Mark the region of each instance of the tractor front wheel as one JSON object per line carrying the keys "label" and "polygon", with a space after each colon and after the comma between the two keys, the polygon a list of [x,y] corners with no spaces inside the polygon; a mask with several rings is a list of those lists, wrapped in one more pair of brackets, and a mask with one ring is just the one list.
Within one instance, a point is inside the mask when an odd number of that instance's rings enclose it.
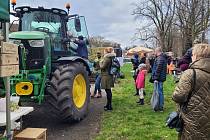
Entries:
{"label": "tractor front wheel", "polygon": [[50,96],[48,101],[53,107],[56,111],[56,113],[61,120],[64,121],[79,121],[85,117],[87,115],[88,111],[88,107],[90,100],[90,90],[88,76],[88,72],[86,71],[86,67],[81,63],[73,63],[61,66],[55,71],[51,79],[50,85],[48,88],[48,92]]}

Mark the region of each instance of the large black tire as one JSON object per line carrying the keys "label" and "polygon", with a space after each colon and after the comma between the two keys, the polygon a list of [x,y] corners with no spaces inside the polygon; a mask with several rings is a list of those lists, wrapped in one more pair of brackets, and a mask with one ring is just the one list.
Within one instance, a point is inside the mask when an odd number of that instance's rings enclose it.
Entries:
{"label": "large black tire", "polygon": [[[86,68],[82,63],[78,62],[74,62],[69,64],[61,66],[57,69],[55,71],[52,76],[51,80],[47,89],[48,95],[49,93],[48,102],[52,106],[55,113],[60,120],[66,122],[79,121],[83,119],[88,113],[89,104],[90,100],[90,88],[88,76],[88,71],[87,73]],[[81,107],[78,107],[75,103],[73,97],[73,88],[75,79],[78,75],[82,76],[84,79],[86,87],[86,92],[80,94],[86,94],[86,97],[84,103]],[[77,82],[77,85],[81,86],[80,83]],[[85,87],[83,81],[83,87]]]}

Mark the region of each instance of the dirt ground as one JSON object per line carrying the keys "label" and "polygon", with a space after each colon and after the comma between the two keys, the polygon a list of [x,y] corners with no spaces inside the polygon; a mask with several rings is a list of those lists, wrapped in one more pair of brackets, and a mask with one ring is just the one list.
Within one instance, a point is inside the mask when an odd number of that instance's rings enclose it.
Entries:
{"label": "dirt ground", "polygon": [[103,111],[103,107],[105,103],[105,98],[103,94],[103,98],[98,99],[96,98],[91,99],[90,107],[88,116],[83,120],[82,121],[77,123],[65,124],[58,121],[54,118],[50,117],[49,113],[47,113],[46,108],[46,104],[44,104],[40,106],[35,105],[34,107],[34,111],[31,113],[23,117],[23,128],[29,127],[42,128],[47,128],[47,139],[50,140],[88,140],[92,139],[99,133],[100,127],[101,118]]}

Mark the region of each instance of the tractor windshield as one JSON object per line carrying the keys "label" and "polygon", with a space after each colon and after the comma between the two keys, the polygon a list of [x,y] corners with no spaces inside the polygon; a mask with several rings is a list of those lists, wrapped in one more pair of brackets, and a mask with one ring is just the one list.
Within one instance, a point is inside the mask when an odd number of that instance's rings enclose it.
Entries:
{"label": "tractor windshield", "polygon": [[32,12],[25,13],[23,14],[22,21],[22,31],[43,31],[51,33],[59,34],[60,32],[61,23],[61,19],[59,15],[51,13],[52,12],[38,11],[30,11]]}

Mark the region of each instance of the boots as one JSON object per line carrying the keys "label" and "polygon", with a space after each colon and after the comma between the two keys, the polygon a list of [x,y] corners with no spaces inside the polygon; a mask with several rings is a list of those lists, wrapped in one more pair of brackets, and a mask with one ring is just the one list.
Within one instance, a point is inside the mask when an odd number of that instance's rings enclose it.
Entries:
{"label": "boots", "polygon": [[95,98],[102,98],[102,96],[101,92],[98,92],[95,96]]}
{"label": "boots", "polygon": [[99,98],[102,98],[102,93],[100,92],[98,92],[99,96]]}
{"label": "boots", "polygon": [[144,99],[139,99],[139,101],[135,102],[140,105],[144,105]]}
{"label": "boots", "polygon": [[138,104],[143,105],[144,105],[144,99],[140,99],[140,103]]}
{"label": "boots", "polygon": [[140,99],[137,101],[135,102],[139,104],[141,103],[141,99]]}
{"label": "boots", "polygon": [[94,93],[91,93],[90,97],[93,98],[94,98]]}
{"label": "boots", "polygon": [[110,111],[113,110],[112,105],[107,105],[105,106],[104,107],[105,112],[106,111]]}
{"label": "boots", "polygon": [[105,89],[105,90],[107,94],[107,104],[104,109],[106,111],[114,109],[112,107],[112,94],[111,89]]}
{"label": "boots", "polygon": [[104,106],[104,110],[106,111],[110,111],[113,110],[111,101],[109,100],[108,99],[107,104],[108,105]]}

